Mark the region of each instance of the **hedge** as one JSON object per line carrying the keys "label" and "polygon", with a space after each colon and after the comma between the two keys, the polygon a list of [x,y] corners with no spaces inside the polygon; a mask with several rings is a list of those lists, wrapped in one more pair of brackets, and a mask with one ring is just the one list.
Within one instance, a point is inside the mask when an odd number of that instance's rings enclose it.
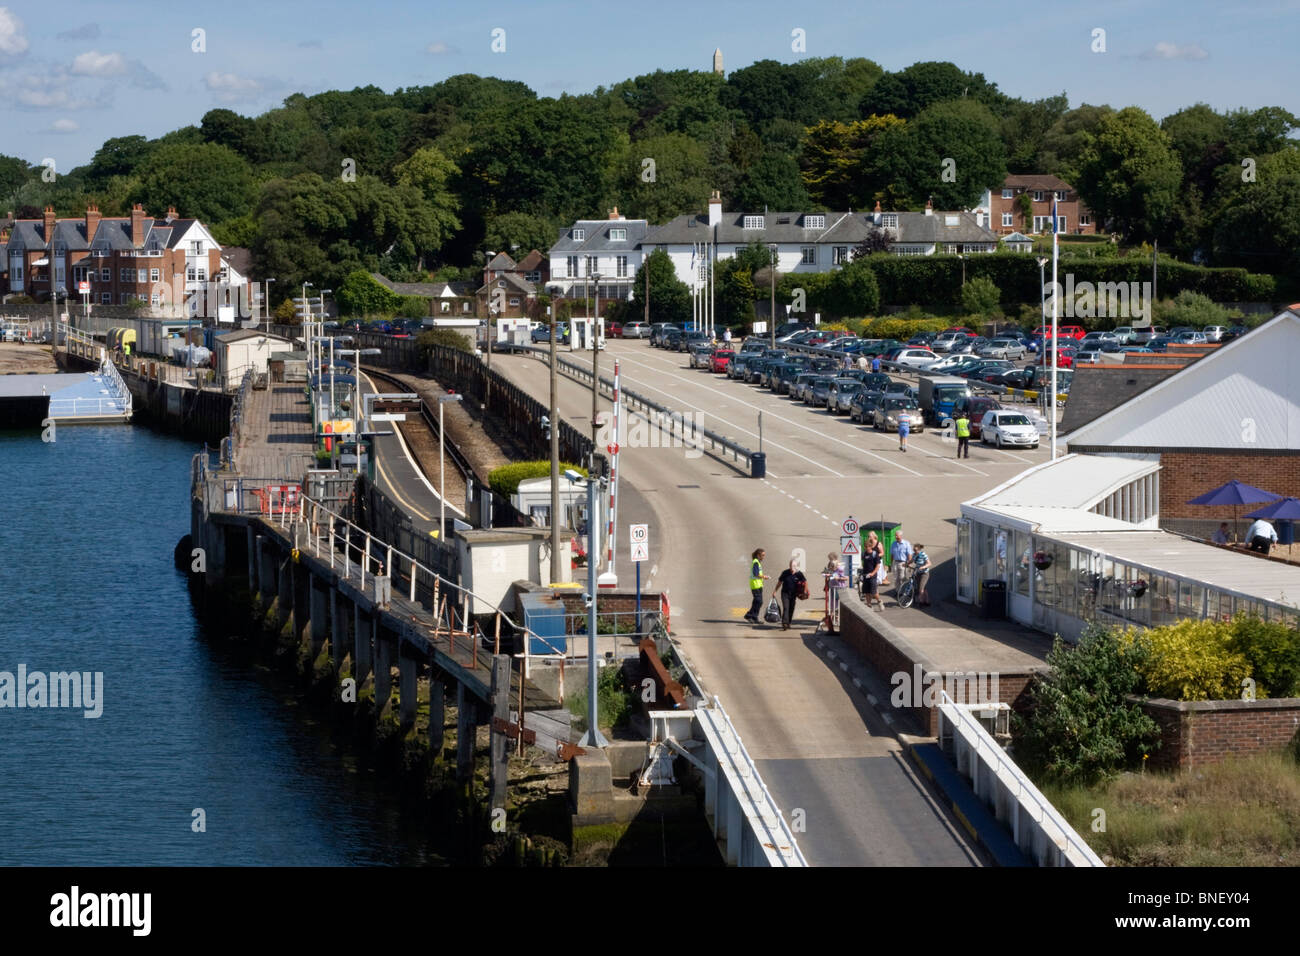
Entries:
{"label": "hedge", "polygon": [[[951,255],[921,256],[898,256],[886,253],[873,255],[869,260],[878,282],[881,302],[895,307],[914,303],[924,305],[958,303],[962,280],[962,261]],[[1157,295],[1168,298],[1185,289],[1201,293],[1218,302],[1274,301],[1277,288],[1276,279],[1271,275],[1252,274],[1241,268],[1210,268],[1171,261],[1159,263]],[[1021,253],[1002,252],[965,257],[965,278],[984,277],[999,287],[1003,303],[1036,303],[1040,301],[1040,272],[1035,256]],[[1104,257],[1063,260],[1058,267],[1058,279],[1064,287],[1067,273],[1074,275],[1074,282],[1150,282],[1151,260],[1132,256],[1126,258]],[[1044,276],[1050,282],[1050,263]]]}
{"label": "hedge", "polygon": [[1153,696],[1185,701],[1241,699],[1244,679],[1252,679],[1256,698],[1293,696],[1300,692],[1300,632],[1279,622],[1265,622],[1254,616],[1240,616],[1231,621],[1195,620],[1124,634],[1124,644],[1139,650],[1137,668],[1147,693]]}
{"label": "hedge", "polygon": [[[520,483],[525,480],[550,476],[550,460],[538,460],[537,461],[517,462],[494,469],[489,475],[489,485],[493,491],[507,498],[515,494]],[[562,477],[565,470],[572,469],[587,477],[587,468],[564,462],[559,465]]]}

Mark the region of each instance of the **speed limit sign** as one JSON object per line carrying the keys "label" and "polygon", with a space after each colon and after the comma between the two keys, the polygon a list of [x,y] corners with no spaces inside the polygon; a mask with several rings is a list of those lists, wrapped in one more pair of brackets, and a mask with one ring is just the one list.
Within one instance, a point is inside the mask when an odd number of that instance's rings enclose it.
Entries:
{"label": "speed limit sign", "polygon": [[643,543],[648,541],[648,524],[634,524],[629,526],[631,541],[638,543]]}
{"label": "speed limit sign", "polygon": [[853,536],[857,534],[859,529],[858,523],[854,518],[848,517],[842,524],[842,534],[845,536]]}

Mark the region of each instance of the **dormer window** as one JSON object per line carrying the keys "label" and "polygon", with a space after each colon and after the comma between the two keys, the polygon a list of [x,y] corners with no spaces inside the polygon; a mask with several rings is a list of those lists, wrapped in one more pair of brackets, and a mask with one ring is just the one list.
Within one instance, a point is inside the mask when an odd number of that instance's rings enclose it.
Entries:
{"label": "dormer window", "polygon": [[609,231],[609,239],[612,241],[626,241],[627,237],[627,232],[626,228],[611,228]]}
{"label": "dormer window", "polygon": [[572,230],[572,239],[575,241],[585,241],[585,229],[576,228]]}
{"label": "dormer window", "polygon": [[764,229],[764,216],[743,216],[743,221],[742,228],[746,230],[759,230]]}
{"label": "dormer window", "polygon": [[950,227],[956,227],[959,223],[959,219],[958,215],[945,215],[945,226]]}
{"label": "dormer window", "polygon": [[898,229],[898,215],[895,213],[891,214],[887,213],[882,215],[881,226],[885,229]]}
{"label": "dormer window", "polygon": [[806,215],[804,218],[804,224],[805,228],[814,229],[824,229],[826,224],[825,215]]}

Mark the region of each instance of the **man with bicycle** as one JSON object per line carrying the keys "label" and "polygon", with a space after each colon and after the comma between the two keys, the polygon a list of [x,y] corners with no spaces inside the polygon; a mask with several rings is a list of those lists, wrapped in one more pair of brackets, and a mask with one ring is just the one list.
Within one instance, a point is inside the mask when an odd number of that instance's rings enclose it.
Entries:
{"label": "man with bicycle", "polygon": [[917,606],[930,606],[930,601],[927,589],[928,580],[931,568],[931,562],[924,550],[924,544],[917,543],[914,550],[911,563],[913,579],[913,585]]}
{"label": "man with bicycle", "polygon": [[911,544],[902,536],[901,525],[895,529],[893,542],[891,546],[891,563],[894,574],[895,595],[903,582],[904,570],[914,554]]}

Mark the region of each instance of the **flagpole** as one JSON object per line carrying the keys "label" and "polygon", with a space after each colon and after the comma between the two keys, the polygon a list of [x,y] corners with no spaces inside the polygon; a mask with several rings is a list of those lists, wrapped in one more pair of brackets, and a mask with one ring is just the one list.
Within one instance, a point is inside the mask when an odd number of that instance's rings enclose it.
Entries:
{"label": "flagpole", "polygon": [[1057,424],[1056,420],[1057,402],[1058,356],[1058,300],[1059,296],[1058,273],[1058,260],[1059,254],[1057,204],[1054,193],[1052,208],[1053,259],[1053,277],[1052,336],[1052,361],[1050,391],[1051,400],[1048,411],[1049,416],[1051,460],[1057,459]]}

